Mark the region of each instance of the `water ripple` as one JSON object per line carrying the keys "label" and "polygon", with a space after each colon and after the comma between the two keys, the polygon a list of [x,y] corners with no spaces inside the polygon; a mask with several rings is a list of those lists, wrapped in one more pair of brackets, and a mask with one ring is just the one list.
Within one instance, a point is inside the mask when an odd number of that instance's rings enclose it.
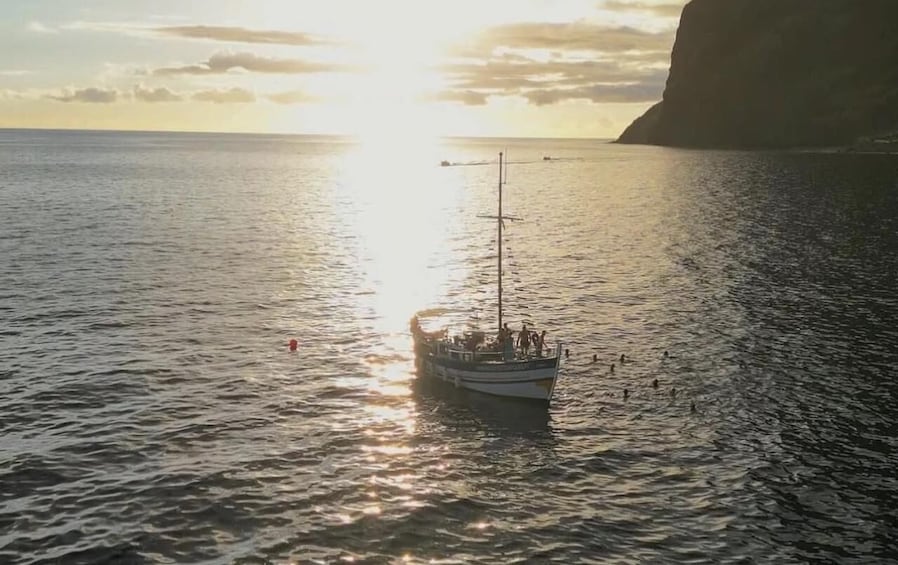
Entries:
{"label": "water ripple", "polygon": [[[495,263],[491,229],[475,216],[494,210],[494,167],[438,167],[440,160],[479,164],[496,150],[489,140],[453,140],[415,166],[397,167],[380,151],[328,139],[174,134],[4,132],[0,164],[8,178],[0,202],[0,433],[0,561],[18,563],[297,562],[570,563],[577,562],[740,563],[896,561],[898,435],[894,424],[898,255],[894,161],[882,156],[675,151],[574,141],[508,141],[514,159],[506,209],[527,219],[507,227],[506,320],[544,328],[571,351],[551,409],[471,395],[415,379],[406,322],[416,309],[454,323],[493,326]],[[299,352],[287,351],[289,338],[299,339]]]}

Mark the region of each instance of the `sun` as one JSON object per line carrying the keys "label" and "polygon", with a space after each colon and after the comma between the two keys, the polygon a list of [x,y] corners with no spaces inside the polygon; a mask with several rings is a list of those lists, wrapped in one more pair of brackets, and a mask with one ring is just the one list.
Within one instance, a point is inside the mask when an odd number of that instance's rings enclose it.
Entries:
{"label": "sun", "polygon": [[454,103],[436,101],[433,95],[447,88],[444,64],[454,48],[469,39],[485,23],[484,18],[496,11],[488,6],[474,9],[473,0],[464,0],[459,4],[437,4],[415,0],[384,0],[380,2],[337,0],[318,5],[310,12],[306,3],[285,0],[277,10],[267,10],[268,18],[256,25],[300,30],[330,40],[326,46],[308,47],[285,47],[278,57],[309,57],[347,68],[345,72],[269,78],[282,83],[271,86],[273,91],[310,93],[310,103],[276,109],[281,128],[298,132],[325,131],[368,139],[428,138],[455,134],[469,109]]}
{"label": "sun", "polygon": [[397,25],[392,29],[373,32],[357,39],[360,50],[361,71],[352,78],[347,107],[348,114],[353,117],[353,133],[360,137],[432,137],[439,134],[438,116],[433,105],[427,102],[424,95],[441,87],[441,78],[437,69],[441,54],[441,44],[420,29]]}

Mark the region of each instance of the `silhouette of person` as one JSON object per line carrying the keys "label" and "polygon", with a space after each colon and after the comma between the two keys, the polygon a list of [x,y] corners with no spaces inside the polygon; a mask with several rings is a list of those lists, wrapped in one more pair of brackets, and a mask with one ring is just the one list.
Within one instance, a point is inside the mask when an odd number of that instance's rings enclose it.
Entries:
{"label": "silhouette of person", "polygon": [[504,354],[505,361],[514,359],[514,347],[515,342],[514,340],[513,331],[508,328],[508,324],[506,322],[503,326],[503,332],[504,336],[502,345]]}
{"label": "silhouette of person", "polygon": [[531,342],[531,335],[525,322],[519,335],[518,340],[518,344],[522,352],[525,357],[529,354],[529,350]]}
{"label": "silhouette of person", "polygon": [[548,333],[544,330],[538,335],[534,331],[534,345],[536,349],[536,353],[537,357],[542,357],[543,355],[544,342],[546,333]]}

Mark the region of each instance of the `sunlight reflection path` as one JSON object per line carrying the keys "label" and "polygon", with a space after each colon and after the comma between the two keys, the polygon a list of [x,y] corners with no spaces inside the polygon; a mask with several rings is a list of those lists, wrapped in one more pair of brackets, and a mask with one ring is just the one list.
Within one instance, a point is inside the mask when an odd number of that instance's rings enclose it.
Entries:
{"label": "sunlight reflection path", "polygon": [[361,434],[358,475],[351,479],[365,496],[344,501],[332,510],[344,525],[372,518],[388,520],[426,504],[427,489],[422,483],[423,477],[413,466],[418,409],[410,394],[414,368],[407,321],[416,311],[443,305],[450,287],[462,285],[467,276],[467,266],[453,249],[462,233],[461,210],[465,207],[463,175],[440,166],[444,149],[440,139],[396,136],[381,134],[364,138],[348,152],[333,197],[334,209],[348,234],[349,252],[354,263],[355,291],[349,294],[354,327],[365,344],[359,360],[362,372],[338,377],[336,384],[364,394],[354,418]]}
{"label": "sunlight reflection path", "polygon": [[356,306],[359,320],[376,332],[388,334],[406,329],[408,320],[416,310],[438,303],[452,280],[463,278],[464,263],[449,256],[451,249],[447,242],[459,228],[456,209],[462,205],[462,186],[439,167],[440,143],[435,139],[405,139],[376,137],[363,139],[347,159],[346,170],[339,187],[342,200],[352,202],[348,222],[358,242],[357,257],[360,273],[359,287],[364,290]]}

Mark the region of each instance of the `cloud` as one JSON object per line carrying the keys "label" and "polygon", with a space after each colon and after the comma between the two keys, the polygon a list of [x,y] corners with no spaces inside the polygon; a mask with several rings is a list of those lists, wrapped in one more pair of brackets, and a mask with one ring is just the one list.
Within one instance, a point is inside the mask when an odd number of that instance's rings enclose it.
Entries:
{"label": "cloud", "polygon": [[610,53],[617,53],[629,51],[650,51],[669,52],[673,44],[675,31],[671,30],[657,33],[648,32],[629,27],[612,27],[586,22],[573,22],[569,23],[516,23],[489,28],[477,36],[474,41],[457,52],[463,55],[486,55],[501,47],[519,49],[543,49],[565,51],[586,51]]}
{"label": "cloud", "polygon": [[227,52],[214,53],[207,61],[198,64],[175,67],[166,67],[155,69],[152,73],[158,76],[223,74],[235,69],[242,69],[249,72],[295,74],[331,72],[341,71],[347,68],[342,65],[317,63],[300,59],[286,59],[265,57],[246,52],[233,53]]}
{"label": "cloud", "polygon": [[431,98],[459,102],[469,105],[484,105],[488,96],[522,96],[532,103],[538,105],[550,104],[568,99],[585,99],[595,102],[639,102],[659,100],[669,73],[663,61],[651,59],[647,65],[642,54],[631,60],[623,56],[620,60],[575,60],[567,59],[540,61],[519,57],[494,59],[483,63],[455,63],[439,66],[447,79],[448,89]]}
{"label": "cloud", "polygon": [[24,76],[29,75],[34,73],[30,70],[12,69],[0,69],[0,76],[6,76],[10,77],[15,76]]}
{"label": "cloud", "polygon": [[182,25],[178,26],[166,26],[151,28],[152,32],[161,35],[186,38],[230,42],[266,44],[275,44],[300,46],[327,44],[331,42],[318,36],[300,32],[273,30],[256,30],[240,27],[195,25]]}
{"label": "cloud", "polygon": [[145,88],[141,85],[136,85],[132,92],[133,97],[135,101],[152,103],[163,102],[175,102],[183,100],[182,96],[173,92],[167,88],[161,87],[153,89]]}
{"label": "cloud", "polygon": [[529,101],[538,106],[554,104],[566,100],[583,99],[596,103],[618,103],[653,102],[660,99],[663,91],[663,84],[645,83],[623,84],[600,84],[570,89],[559,89],[555,88],[530,90],[520,94]]}
{"label": "cloud", "polygon": [[0,100],[26,100],[47,99],[63,102],[100,103],[185,103],[189,101],[222,104],[251,103],[264,99],[280,104],[295,104],[321,102],[320,98],[298,90],[271,93],[258,96],[250,90],[238,87],[215,89],[205,89],[178,92],[165,87],[149,87],[142,84],[135,84],[131,89],[122,91],[95,87],[76,89],[69,88],[54,92],[38,89],[22,90],[0,89]]}
{"label": "cloud", "polygon": [[[459,102],[469,105],[483,104],[489,96],[522,96],[532,104],[545,105],[577,99],[608,103],[656,101],[661,98],[668,73],[670,51],[675,35],[674,30],[653,33],[629,27],[611,27],[581,21],[569,23],[520,23],[497,26],[484,31],[457,53],[466,59],[436,67],[446,76],[449,88],[438,95],[439,99]],[[548,51],[548,58],[536,60],[530,56],[530,50]]]}
{"label": "cloud", "polygon": [[120,32],[133,32],[142,28],[133,24],[114,22],[100,22],[82,21],[78,20],[65,23],[59,26],[62,30],[82,30],[97,31]]}
{"label": "cloud", "polygon": [[98,31],[131,35],[145,35],[237,43],[264,44],[300,46],[328,45],[337,42],[321,36],[297,31],[273,30],[260,30],[234,26],[222,26],[195,24],[187,25],[167,25],[161,26],[156,23],[73,21],[61,26],[61,29]]}
{"label": "cloud", "polygon": [[648,12],[657,16],[668,18],[679,18],[682,12],[686,0],[661,4],[652,4],[647,2],[637,1],[628,2],[620,0],[606,0],[603,7],[608,10],[614,11],[631,12]]}
{"label": "cloud", "polygon": [[276,103],[285,105],[290,104],[297,104],[310,103],[319,101],[319,98],[302,91],[294,90],[277,93],[273,93],[266,96],[266,98]]}
{"label": "cloud", "polygon": [[20,91],[8,89],[0,89],[0,100],[18,100],[25,99],[26,95]]}
{"label": "cloud", "polygon": [[26,29],[31,32],[38,33],[52,34],[58,32],[58,30],[49,27],[42,23],[38,21],[32,21],[27,24]]}
{"label": "cloud", "polygon": [[530,87],[543,87],[549,84],[556,86],[584,86],[599,83],[627,83],[638,82],[648,78],[654,79],[661,74],[666,78],[667,70],[662,64],[629,63],[606,60],[562,60],[514,62],[492,60],[482,64],[472,63],[459,63],[444,65],[439,68],[448,76],[450,84],[455,88],[514,90]]}
{"label": "cloud", "polygon": [[63,94],[57,95],[47,95],[48,98],[62,102],[104,103],[114,103],[118,98],[118,91],[91,87],[89,88],[73,90],[69,89],[64,90]]}
{"label": "cloud", "polygon": [[423,97],[423,101],[446,102],[459,102],[468,106],[481,106],[486,104],[490,93],[486,92],[480,92],[472,90],[446,90],[440,92],[429,94]]}
{"label": "cloud", "polygon": [[250,103],[255,102],[256,98],[254,93],[248,90],[238,87],[234,87],[229,89],[215,90],[205,90],[196,92],[192,95],[192,99],[196,101],[210,102],[218,104],[231,103]]}

